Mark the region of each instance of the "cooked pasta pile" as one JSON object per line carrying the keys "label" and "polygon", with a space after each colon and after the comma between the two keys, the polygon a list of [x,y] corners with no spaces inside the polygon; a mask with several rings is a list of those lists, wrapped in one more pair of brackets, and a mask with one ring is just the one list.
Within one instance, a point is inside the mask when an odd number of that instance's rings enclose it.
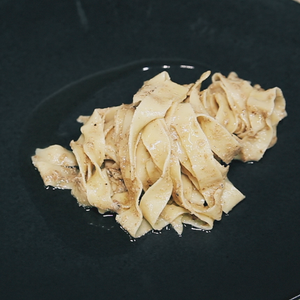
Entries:
{"label": "cooked pasta pile", "polygon": [[245,197],[227,178],[230,162],[234,159],[245,161],[259,161],[267,149],[276,143],[276,128],[280,120],[286,116],[285,101],[280,88],[264,90],[258,85],[253,86],[247,81],[240,79],[235,72],[226,77],[219,73],[212,74],[212,82],[207,89],[201,90],[201,83],[211,75],[209,70],[194,84],[181,85],[171,81],[168,72],[163,72],[146,82],[134,96],[132,103],[109,108],[95,109],[91,116],[81,116],[77,119],[82,125],[79,139],[70,143],[71,151],[58,145],[54,145],[44,149],[37,149],[32,159],[33,164],[39,171],[45,185],[63,189],[71,189],[72,194],[81,206],[96,207],[101,214],[110,211],[116,213],[116,221],[133,237],[139,237],[151,230],[160,230],[169,224],[181,235],[184,223],[205,230],[212,229],[214,221],[221,219],[223,212],[227,213]]}

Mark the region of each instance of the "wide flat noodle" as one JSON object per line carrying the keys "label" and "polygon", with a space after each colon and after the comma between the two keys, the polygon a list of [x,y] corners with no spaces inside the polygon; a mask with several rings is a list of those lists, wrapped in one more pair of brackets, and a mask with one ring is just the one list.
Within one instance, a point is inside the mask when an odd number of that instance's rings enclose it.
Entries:
{"label": "wide flat noodle", "polygon": [[186,153],[191,166],[190,173],[196,178],[199,185],[199,191],[204,197],[209,208],[214,207],[214,219],[220,219],[222,210],[219,200],[222,194],[223,184],[223,177],[217,165],[218,163],[215,159],[206,137],[198,122],[194,113],[192,107],[189,103],[180,103],[177,108],[173,116],[173,121],[171,124],[175,129]]}
{"label": "wide flat noodle", "polygon": [[275,88],[267,90],[263,90],[259,85],[251,86],[250,82],[244,80],[239,78],[236,73],[232,72],[226,77],[219,73],[215,73],[212,77],[213,82],[199,97],[202,104],[210,116],[214,118],[240,141],[241,149],[235,158],[244,161],[257,161],[261,159],[267,149],[273,146],[276,142],[276,128],[280,120],[287,116],[285,108],[285,101],[282,92],[279,88]]}
{"label": "wide flat noodle", "polygon": [[204,133],[208,140],[210,147],[213,152],[218,157],[228,165],[233,159],[241,150],[241,144],[237,138],[233,135],[223,126],[213,118],[207,115],[202,114],[197,117],[197,119]]}
{"label": "wide flat noodle", "polygon": [[208,70],[193,84],[182,85],[172,82],[168,73],[163,72],[145,82],[141,89],[134,95],[132,103],[101,109],[95,109],[91,116],[80,116],[77,121],[82,123],[81,134],[77,140],[70,143],[71,151],[56,144],[44,149],[37,149],[32,161],[43,179],[44,184],[63,189],[69,189],[80,205],[96,207],[101,214],[110,211],[116,213],[116,221],[133,237],[139,237],[152,230],[160,230],[169,225],[181,236],[185,223],[200,230],[211,230],[215,221],[221,219],[223,213],[227,213],[245,197],[231,182],[227,176],[230,162],[234,159],[245,161],[260,159],[268,148],[272,147],[277,141],[276,131],[278,123],[286,116],[285,101],[282,92],[279,88],[264,90],[259,85],[251,86],[250,82],[241,79],[233,72],[226,77],[219,73],[213,74],[212,83],[207,89],[201,90],[202,83],[211,74]]}
{"label": "wide flat noodle", "polygon": [[133,106],[123,105],[121,109],[117,112],[117,123],[120,124],[116,136],[118,140],[120,163],[120,167],[124,182],[125,186],[126,186],[128,191],[127,195],[126,208],[120,210],[120,213],[116,216],[116,220],[134,237],[139,236],[138,231],[143,221],[143,216],[141,210],[139,206],[139,199],[142,192],[142,182],[135,176],[132,181],[131,170],[131,166],[132,162],[130,157],[129,138],[129,132],[133,117],[135,108]]}
{"label": "wide flat noodle", "polygon": [[32,161],[34,165],[39,171],[44,181],[45,185],[63,189],[71,189],[73,185],[73,181],[76,176],[78,176],[78,165],[75,157],[73,153],[59,145],[53,145],[45,149],[36,149],[35,156],[32,157]]}
{"label": "wide flat noodle", "polygon": [[163,119],[156,119],[146,126],[142,134],[142,139],[144,144],[153,160],[154,163],[159,170],[161,175],[145,193],[142,197],[140,202],[140,206],[144,216],[154,229],[161,229],[161,226],[158,224],[161,213],[167,204],[171,197],[173,188],[172,181],[170,174],[170,166],[169,162],[171,153],[171,146],[166,125]]}
{"label": "wide flat noodle", "polygon": [[129,151],[132,164],[131,168],[133,175],[136,163],[134,158],[138,140],[138,135],[145,126],[153,120],[160,118],[163,118],[173,102],[180,102],[185,99],[188,91],[188,88],[177,84],[171,81],[167,72],[163,72],[161,73],[145,83],[141,89],[137,92],[133,99],[133,103],[139,103],[134,114],[132,122],[129,131]]}

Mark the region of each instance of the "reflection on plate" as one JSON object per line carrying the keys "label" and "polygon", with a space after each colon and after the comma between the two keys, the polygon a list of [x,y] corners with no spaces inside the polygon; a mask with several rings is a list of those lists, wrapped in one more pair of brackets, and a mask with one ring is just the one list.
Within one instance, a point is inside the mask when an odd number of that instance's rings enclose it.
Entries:
{"label": "reflection on plate", "polygon": [[[44,187],[38,172],[34,168],[30,159],[36,148],[43,148],[53,144],[58,144],[68,148],[70,140],[79,138],[81,125],[75,121],[79,115],[90,115],[95,108],[100,108],[132,102],[132,97],[145,81],[164,70],[170,74],[172,80],[181,84],[195,82],[203,72],[209,70],[207,66],[189,62],[167,61],[162,62],[156,61],[143,61],[104,72],[100,72],[80,80],[67,86],[43,101],[34,110],[29,120],[20,150],[20,160],[21,172],[33,200],[48,224],[55,230],[63,240],[82,249],[84,244],[90,244],[88,248],[98,254],[99,245],[101,244],[101,253],[106,256],[108,252],[113,253],[121,249],[118,245],[122,243],[122,252],[125,246],[131,248],[130,237],[124,233],[111,214],[100,215],[95,209],[84,209],[79,207],[75,199],[70,194],[70,190],[59,191]],[[105,250],[102,243],[105,239]],[[177,235],[173,232],[169,234]]]}

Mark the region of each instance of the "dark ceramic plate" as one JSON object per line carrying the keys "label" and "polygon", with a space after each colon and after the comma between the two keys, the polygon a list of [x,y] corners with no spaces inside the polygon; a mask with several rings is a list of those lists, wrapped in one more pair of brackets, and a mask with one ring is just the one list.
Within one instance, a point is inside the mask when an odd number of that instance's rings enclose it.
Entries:
{"label": "dark ceramic plate", "polygon": [[153,300],[157,295],[167,297],[184,291],[198,299],[203,296],[206,300],[212,295],[213,299],[220,298],[225,294],[231,297],[249,299],[258,293],[250,287],[260,288],[261,296],[282,291],[281,285],[293,288],[297,283],[297,278],[289,277],[289,283],[285,282],[287,273],[298,272],[298,253],[293,246],[284,242],[291,233],[291,229],[287,226],[288,218],[292,213],[284,200],[285,193],[280,172],[279,157],[282,151],[280,139],[286,134],[279,128],[279,143],[269,150],[260,162],[249,164],[233,162],[228,177],[248,197],[231,212],[216,224],[212,232],[196,231],[188,226],[184,229],[183,236],[179,237],[170,227],[159,233],[151,233],[137,240],[131,239],[114,220],[111,214],[101,215],[92,209],[87,211],[79,207],[69,191],[45,189],[38,173],[31,164],[30,158],[37,147],[45,147],[52,144],[58,144],[68,147],[70,140],[78,138],[80,125],[75,120],[80,115],[90,115],[94,108],[112,106],[131,102],[132,97],[144,81],[164,70],[168,71],[174,81],[182,84],[196,81],[203,72],[211,68],[202,64],[192,62],[164,60],[166,61],[142,61],[92,75],[67,86],[43,101],[35,109],[29,119],[21,147],[20,164],[24,181],[34,203],[50,228],[62,240],[65,245],[101,263],[101,270],[106,278],[105,285],[101,287],[101,293],[105,294],[112,290],[115,284],[127,295],[142,295],[146,291],[153,292]]}
{"label": "dark ceramic plate", "polygon": [[[184,0],[143,1],[105,0],[62,0],[58,1],[20,0],[0,0],[0,130],[1,134],[0,245],[0,299],[10,300],[29,299],[118,299],[171,299],[288,300],[300,293],[300,191],[298,182],[300,175],[299,99],[300,57],[300,4],[291,0]],[[288,116],[278,126],[278,143],[266,152],[262,160],[254,164],[232,163],[229,174],[230,179],[247,197],[208,232],[192,230],[188,225],[180,238],[171,227],[159,233],[150,233],[134,242],[111,217],[103,217],[93,210],[87,211],[79,207],[69,191],[45,189],[38,173],[31,164],[30,158],[36,147],[45,147],[56,142],[68,148],[69,140],[79,137],[79,125],[75,122],[79,114],[90,114],[95,107],[104,107],[131,101],[132,96],[143,82],[162,70],[169,71],[173,80],[182,83],[196,80],[207,69],[227,74],[234,70],[240,77],[268,88],[279,86],[286,97]]]}

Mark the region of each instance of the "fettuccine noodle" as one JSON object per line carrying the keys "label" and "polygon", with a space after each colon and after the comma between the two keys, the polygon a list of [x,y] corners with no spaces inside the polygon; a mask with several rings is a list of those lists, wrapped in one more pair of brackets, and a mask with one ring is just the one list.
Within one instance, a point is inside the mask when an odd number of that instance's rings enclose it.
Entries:
{"label": "fettuccine noodle", "polygon": [[134,96],[132,103],[109,108],[95,109],[91,116],[79,116],[78,121],[82,123],[81,134],[77,141],[70,141],[71,151],[55,144],[44,149],[37,149],[32,159],[34,165],[39,171],[45,185],[63,189],[69,189],[80,205],[90,207],[96,207],[101,214],[110,211],[116,213],[116,221],[133,237],[139,237],[151,230],[160,230],[169,224],[181,235],[184,223],[205,230],[213,229],[214,220],[221,220],[223,212],[227,213],[245,197],[227,178],[230,162],[234,159],[245,161],[259,161],[267,149],[276,143],[276,128],[280,120],[286,116],[285,100],[279,88],[264,90],[258,85],[253,86],[233,73],[226,77],[219,73],[212,74],[212,83],[206,90],[201,90],[201,83],[210,76],[210,71],[206,71],[195,84],[181,85],[171,81],[168,72],[163,72],[146,82]]}

